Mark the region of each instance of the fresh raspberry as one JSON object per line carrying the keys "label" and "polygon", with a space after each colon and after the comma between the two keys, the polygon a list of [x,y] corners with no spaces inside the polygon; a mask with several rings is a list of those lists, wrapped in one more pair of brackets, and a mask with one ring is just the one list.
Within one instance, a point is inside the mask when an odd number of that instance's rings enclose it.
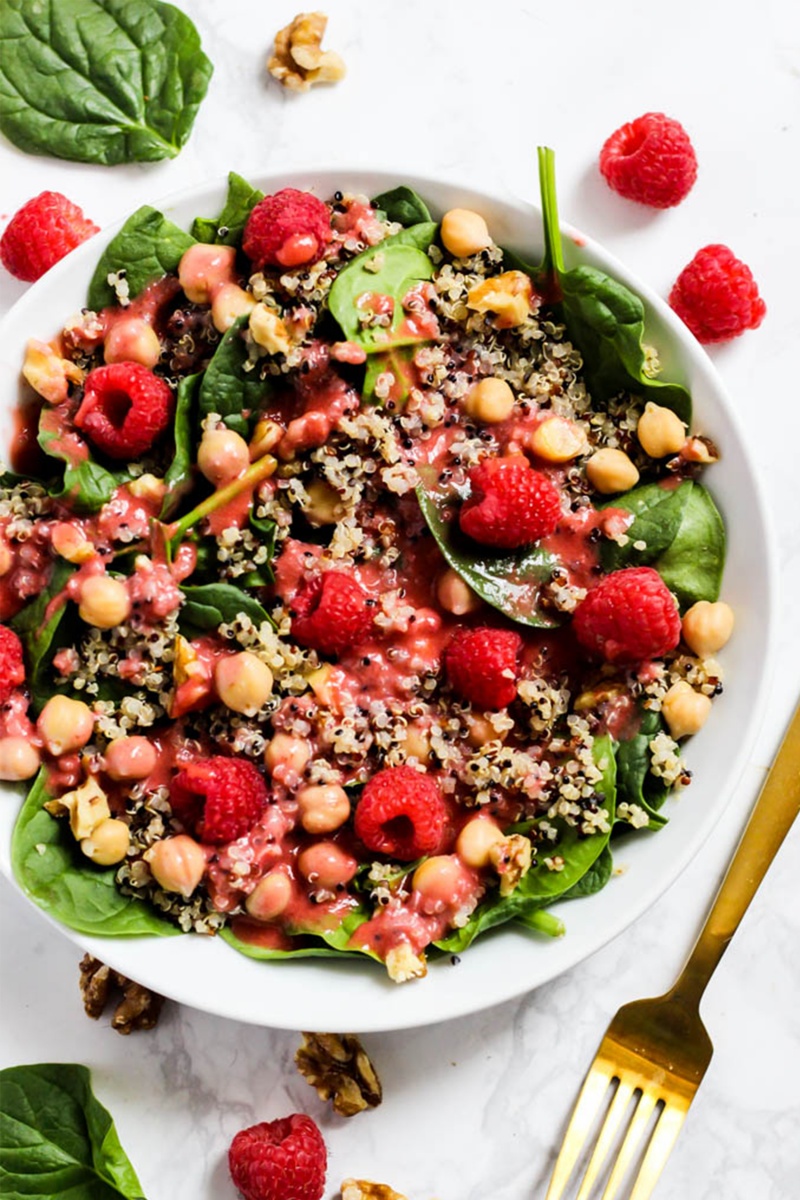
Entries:
{"label": "fresh raspberry", "polygon": [[15,689],[25,681],[26,675],[24,664],[22,644],[15,632],[5,626],[0,625],[0,703],[5,703]]}
{"label": "fresh raspberry", "polygon": [[669,296],[669,303],[699,341],[703,343],[724,342],[760,325],[767,311],[764,301],[760,298],[757,285],[748,266],[736,257],[726,245],[712,244],[701,249],[679,275]]}
{"label": "fresh raspberry", "polygon": [[327,1162],[326,1146],[316,1123],[306,1114],[293,1114],[288,1117],[254,1125],[236,1134],[229,1149],[229,1169],[234,1184],[247,1200],[320,1200],[324,1190]]}
{"label": "fresh raspberry", "polygon": [[45,191],[23,205],[11,219],[0,240],[0,259],[7,270],[18,279],[28,282],[37,280],[67,254],[98,231],[99,227],[84,217],[82,210],[61,193]]}
{"label": "fresh raspberry", "polygon": [[462,699],[482,709],[497,710],[507,707],[516,698],[516,683],[519,675],[518,656],[523,644],[522,639],[516,632],[488,627],[467,628],[456,630],[445,651],[444,659],[447,678],[454,692]]}
{"label": "fresh raspberry", "polygon": [[611,188],[626,198],[655,208],[669,208],[681,202],[693,186],[697,173],[697,161],[689,136],[679,122],[661,113],[647,113],[615,131],[604,144],[600,153],[600,170]]}
{"label": "fresh raspberry", "polygon": [[506,457],[486,459],[470,471],[471,493],[461,508],[459,522],[462,531],[479,543],[503,549],[515,549],[545,537],[554,531],[561,517],[561,503],[559,491],[545,475],[533,469],[521,454]]}
{"label": "fresh raspberry", "polygon": [[326,655],[339,656],[365,639],[372,626],[372,616],[367,594],[355,579],[345,572],[330,570],[305,582],[291,603],[292,622],[291,629],[292,636],[300,645],[314,649]]}
{"label": "fresh raspberry", "polygon": [[170,786],[170,803],[174,814],[189,831],[207,844],[223,844],[245,836],[259,818],[267,802],[267,789],[263,778],[255,766],[247,760],[222,756],[214,756],[191,763],[176,775]]}
{"label": "fresh raspberry", "polygon": [[331,236],[330,213],[326,205],[310,193],[291,188],[286,188],[263,199],[252,209],[245,226],[242,243],[244,252],[251,259],[255,269],[260,270],[267,266],[291,267],[315,262],[322,256]]}
{"label": "fresh raspberry", "polygon": [[573,616],[573,626],[578,642],[590,656],[615,665],[630,666],[645,660],[661,657],[678,644],[681,632],[681,620],[674,598],[656,571],[651,567],[623,568],[604,577],[577,607]]}
{"label": "fresh raspberry", "polygon": [[380,770],[365,786],[357,806],[354,821],[356,835],[370,851],[386,855],[401,861],[411,861],[422,856],[435,853],[441,844],[447,813],[439,788],[432,778],[407,765]]}
{"label": "fresh raspberry", "polygon": [[155,440],[166,428],[170,421],[173,407],[173,395],[168,383],[143,366],[132,362],[121,362],[93,369],[86,377],[83,399],[74,417],[75,426],[84,432],[97,448],[113,459],[129,461],[137,458],[152,447]]}

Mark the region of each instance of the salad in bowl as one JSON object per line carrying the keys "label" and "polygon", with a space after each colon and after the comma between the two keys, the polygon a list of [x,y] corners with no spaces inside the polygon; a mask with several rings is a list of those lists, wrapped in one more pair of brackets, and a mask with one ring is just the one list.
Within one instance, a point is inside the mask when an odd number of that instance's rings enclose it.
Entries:
{"label": "salad in bowl", "polygon": [[628,287],[590,263],[566,268],[556,207],[552,153],[540,152],[545,253],[539,262],[519,255],[478,208],[451,206],[434,219],[425,198],[404,183],[369,195],[342,182],[329,194],[278,186],[268,195],[233,174],[221,213],[196,218],[187,232],[153,207],[140,208],[107,243],[93,269],[85,305],[54,329],[31,330],[21,367],[26,381],[0,497],[0,654],[3,658],[0,777],[28,785],[10,840],[14,879],[34,902],[82,938],[200,935],[252,959],[334,958],[376,960],[396,983],[422,978],[436,956],[455,962],[476,937],[501,924],[525,930],[529,956],[564,929],[559,901],[598,894],[615,875],[614,850],[664,828],[666,798],[691,782],[682,742],[703,727],[722,688],[718,654],[733,632],[733,610],[722,598],[727,533],[714,497],[715,431],[694,420],[689,389],[667,378],[645,330],[645,305]]}

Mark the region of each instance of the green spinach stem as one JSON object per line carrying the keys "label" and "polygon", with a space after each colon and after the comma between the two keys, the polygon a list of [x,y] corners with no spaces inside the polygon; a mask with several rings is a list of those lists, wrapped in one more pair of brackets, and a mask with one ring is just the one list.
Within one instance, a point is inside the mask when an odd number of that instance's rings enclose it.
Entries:
{"label": "green spinach stem", "polygon": [[169,544],[172,548],[179,543],[186,532],[211,513],[223,507],[244,491],[252,488],[275,472],[278,464],[272,455],[265,454],[230,483],[214,492],[177,522],[166,528]]}

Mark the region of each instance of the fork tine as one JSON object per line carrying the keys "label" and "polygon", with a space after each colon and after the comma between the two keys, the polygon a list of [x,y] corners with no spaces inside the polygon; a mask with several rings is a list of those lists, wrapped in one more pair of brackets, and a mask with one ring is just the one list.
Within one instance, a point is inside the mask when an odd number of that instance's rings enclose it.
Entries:
{"label": "fork tine", "polygon": [[680,1109],[669,1103],[663,1110],[653,1133],[629,1200],[648,1200],[674,1145],[686,1116],[687,1108]]}
{"label": "fork tine", "polygon": [[621,1078],[618,1087],[597,1140],[593,1154],[586,1170],[577,1200],[588,1200],[593,1184],[607,1157],[634,1090],[634,1086]]}
{"label": "fork tine", "polygon": [[589,1071],[575,1105],[552,1176],[545,1200],[560,1200],[568,1182],[590,1129],[614,1076],[612,1072],[595,1064]]}
{"label": "fork tine", "polygon": [[601,1200],[614,1200],[626,1171],[634,1154],[657,1102],[655,1097],[650,1093],[643,1091],[628,1128]]}

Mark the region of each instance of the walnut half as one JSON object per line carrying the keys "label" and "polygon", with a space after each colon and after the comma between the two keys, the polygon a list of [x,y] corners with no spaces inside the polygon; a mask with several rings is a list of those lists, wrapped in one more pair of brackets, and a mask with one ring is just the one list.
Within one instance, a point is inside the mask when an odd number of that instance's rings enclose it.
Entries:
{"label": "walnut half", "polygon": [[343,1181],[340,1189],[342,1200],[408,1200],[405,1196],[395,1191],[388,1185],[365,1180],[358,1180],[350,1178]]}
{"label": "walnut half", "polygon": [[357,1037],[346,1035],[303,1032],[303,1041],[295,1055],[295,1062],[300,1072],[316,1090],[322,1100],[331,1100],[334,1111],[343,1116],[348,1117],[380,1104],[382,1099],[381,1085],[372,1063]]}
{"label": "walnut half", "polygon": [[276,34],[273,51],[267,62],[268,72],[289,90],[306,91],[314,84],[338,81],[344,77],[346,70],[343,60],[335,51],[322,51],[321,43],[327,24],[327,16],[320,12],[298,14],[291,23]]}
{"label": "walnut half", "polygon": [[117,972],[86,953],[80,963],[80,986],[87,1015],[97,1020],[105,1010],[114,993],[121,992],[122,996],[118,1002],[111,1021],[112,1028],[125,1035],[135,1030],[149,1030],[156,1025],[165,999]]}

